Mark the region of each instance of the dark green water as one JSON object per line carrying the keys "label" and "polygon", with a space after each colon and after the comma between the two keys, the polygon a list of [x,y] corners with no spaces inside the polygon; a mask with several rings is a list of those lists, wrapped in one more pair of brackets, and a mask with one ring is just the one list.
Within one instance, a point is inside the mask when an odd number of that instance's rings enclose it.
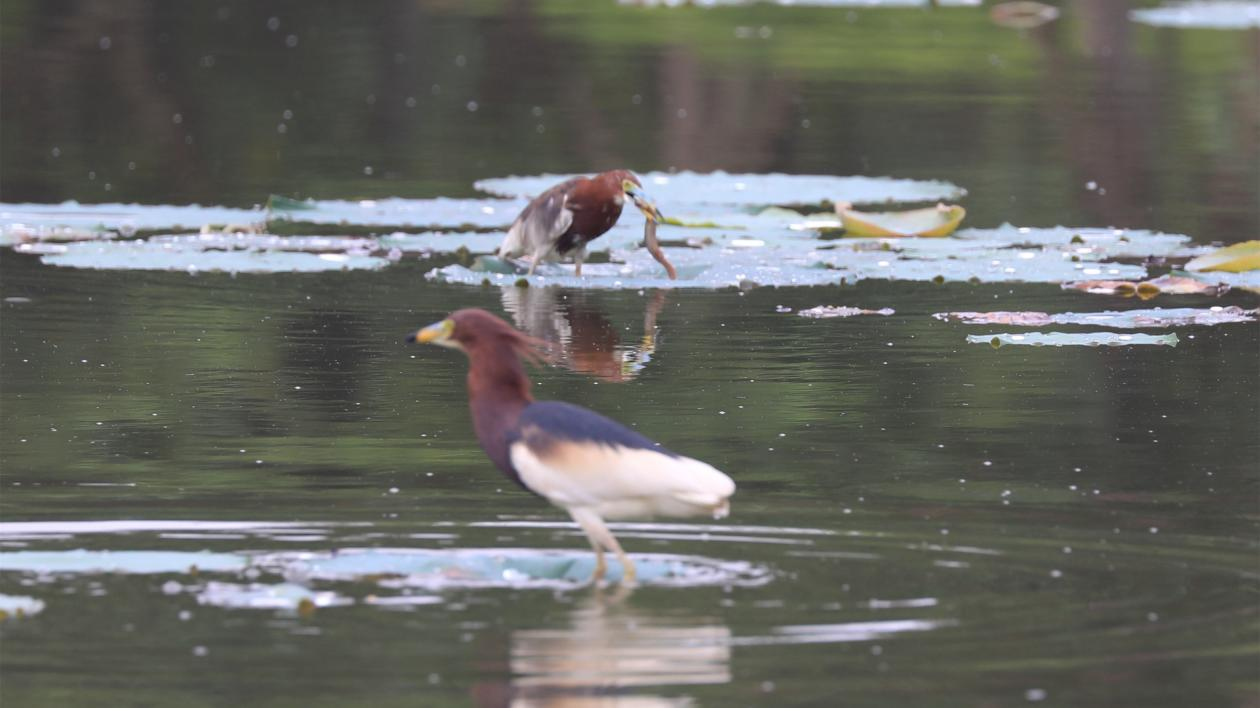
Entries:
{"label": "dark green water", "polygon": [[[992,348],[963,341],[983,329],[931,319],[941,310],[1089,310],[1132,306],[1046,286],[869,282],[842,288],[660,293],[531,290],[524,306],[515,293],[430,283],[414,258],[375,273],[243,276],[60,270],[6,250],[0,257],[1,296],[0,335],[0,535],[4,551],[213,551],[221,554],[318,552],[339,549],[585,549],[561,513],[503,481],[476,448],[465,406],[462,356],[400,343],[406,333],[464,305],[565,325],[576,367],[537,370],[536,395],[586,404],[730,473],[740,486],[728,521],[621,527],[628,551],[753,564],[757,579],[646,585],[633,592],[453,586],[415,590],[430,604],[373,606],[367,597],[398,595],[373,577],[313,583],[358,603],[299,613],[198,603],[208,582],[249,580],[215,573],[0,573],[0,593],[42,599],[42,613],[0,624],[0,697],[5,705],[1007,705],[1124,706],[1253,705],[1259,687],[1260,327],[1180,327],[1177,348]],[[258,204],[270,193],[327,198],[469,195],[474,178],[616,167],[880,175],[948,180],[968,188],[969,224],[1112,225],[1186,233],[1203,243],[1256,237],[1259,33],[1159,30],[1128,23],[1126,2],[1072,2],[1059,23],[1026,35],[992,26],[985,10],[648,9],[557,3],[43,3],[3,0],[3,201]],[[778,311],[824,304],[896,309],[895,316],[813,321]],[[1160,298],[1161,306],[1256,305],[1257,297],[1236,291],[1219,300]],[[637,375],[625,378],[612,346],[639,350]],[[646,358],[640,344],[650,315],[658,331]]]}

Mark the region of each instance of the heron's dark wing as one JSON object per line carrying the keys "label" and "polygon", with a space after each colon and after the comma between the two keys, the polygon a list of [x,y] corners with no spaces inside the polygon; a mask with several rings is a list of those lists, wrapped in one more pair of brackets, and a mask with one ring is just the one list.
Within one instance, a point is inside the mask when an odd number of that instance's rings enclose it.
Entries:
{"label": "heron's dark wing", "polygon": [[729,477],[705,463],[673,453],[640,434],[590,410],[561,402],[534,402],[522,412],[516,438],[508,445],[512,464],[526,487],[565,508],[587,507],[608,518],[662,515],[722,514],[735,487]]}
{"label": "heron's dark wing", "polygon": [[526,443],[533,448],[540,449],[557,442],[568,442],[637,449],[651,450],[673,458],[677,455],[643,435],[611,419],[583,407],[559,401],[535,401],[525,408],[519,420],[519,425]]}
{"label": "heron's dark wing", "polygon": [[566,208],[568,197],[579,178],[575,178],[550,188],[531,201],[521,212],[511,226],[499,249],[499,254],[505,256],[536,255],[550,251],[563,233],[567,231],[573,220],[573,213]]}

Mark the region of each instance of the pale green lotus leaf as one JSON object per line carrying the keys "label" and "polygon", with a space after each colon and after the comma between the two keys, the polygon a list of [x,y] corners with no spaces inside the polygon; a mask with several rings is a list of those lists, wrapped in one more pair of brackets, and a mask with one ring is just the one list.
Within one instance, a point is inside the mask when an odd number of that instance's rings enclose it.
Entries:
{"label": "pale green lotus leaf", "polygon": [[1088,346],[1092,347],[1105,346],[1130,346],[1151,345],[1175,347],[1178,342],[1177,334],[1167,334],[1157,335],[1138,333],[1096,332],[1076,333],[1050,332],[1046,333],[1032,332],[1031,333],[970,335],[966,337],[966,342],[989,344],[995,348],[1011,345],[1028,346]]}
{"label": "pale green lotus leaf", "polygon": [[293,222],[299,224],[339,225],[403,229],[430,228],[438,229],[445,228],[465,230],[507,228],[528,202],[523,199],[453,199],[449,198],[415,199],[391,198],[367,200],[286,200],[279,202],[273,196],[267,215],[269,219]]}
{"label": "pale green lotus leaf", "polygon": [[154,551],[113,551],[80,549],[65,551],[20,551],[0,553],[0,571],[18,571],[37,574],[99,574],[103,573],[148,574],[202,572],[227,572],[244,570],[249,564],[247,557],[235,554],[204,552]]}
{"label": "pale green lotus leaf", "polygon": [[1035,327],[1056,324],[1088,325],[1127,329],[1197,325],[1206,326],[1257,321],[1258,310],[1249,310],[1235,306],[1222,307],[1217,306],[1209,308],[1190,308],[1150,309],[1080,313],[1011,312],[1006,311],[984,312],[959,312],[937,313],[932,317],[944,321],[957,321],[965,324],[1010,325]]}
{"label": "pale green lotus leaf", "polygon": [[1130,17],[1133,21],[1155,26],[1188,29],[1240,30],[1260,28],[1260,2],[1226,1],[1192,1],[1167,3],[1159,7],[1130,10]]}
{"label": "pale green lotus leaf", "polygon": [[[324,581],[353,581],[370,580],[391,588],[420,587],[432,590],[497,587],[568,587],[586,582],[594,572],[595,555],[585,551],[544,551],[529,549],[340,549],[335,552],[276,553],[257,557],[258,566],[291,576]],[[635,553],[638,581],[645,584],[694,586],[707,585],[758,585],[769,580],[768,570],[747,563],[716,560],[702,557]],[[615,583],[620,577],[620,565],[613,562],[608,568],[608,579]]]}
{"label": "pale green lotus leaf", "polygon": [[126,235],[139,230],[152,231],[197,231],[207,224],[230,225],[260,224],[265,218],[264,210],[192,205],[147,205],[114,203],[88,204],[69,201],[60,204],[0,203],[0,234],[19,226],[30,229],[46,229],[66,228],[100,232],[111,231]]}
{"label": "pale green lotus leaf", "polygon": [[[382,268],[390,262],[384,258],[367,255],[375,242],[362,239],[333,239],[322,237],[278,237],[254,234],[199,234],[182,236],[165,236],[129,241],[85,242],[68,244],[64,252],[42,256],[41,262],[56,266],[103,270],[165,270],[169,271],[249,273],[318,272]],[[334,250],[339,246],[353,246],[353,251]],[[335,249],[329,252],[315,252],[326,248]]]}
{"label": "pale green lotus leaf", "polygon": [[296,612],[338,606],[354,605],[354,599],[329,591],[316,591],[294,583],[264,584],[259,583],[243,584],[209,581],[196,597],[199,604],[234,609],[249,609],[278,610]]}
{"label": "pale green lotus leaf", "polygon": [[30,616],[40,613],[45,607],[45,603],[41,600],[31,597],[0,594],[0,620],[11,618],[21,618]]}

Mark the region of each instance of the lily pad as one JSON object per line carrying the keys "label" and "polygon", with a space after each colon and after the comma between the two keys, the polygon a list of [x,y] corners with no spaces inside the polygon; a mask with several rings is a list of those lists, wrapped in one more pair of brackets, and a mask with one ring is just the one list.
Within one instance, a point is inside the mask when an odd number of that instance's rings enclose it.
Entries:
{"label": "lily pad", "polygon": [[319,608],[353,605],[355,600],[330,591],[314,591],[301,585],[290,583],[268,584],[242,584],[212,581],[197,595],[198,604],[237,609],[286,610],[296,612],[306,612]]}
{"label": "lily pad", "polygon": [[1210,271],[1222,271],[1236,273],[1260,269],[1260,240],[1252,240],[1231,245],[1192,259],[1186,265],[1186,270],[1203,272]]}
{"label": "lily pad", "polygon": [[1054,332],[1044,333],[1035,332],[1022,334],[1008,334],[968,335],[965,340],[970,343],[985,343],[997,348],[1010,345],[1035,346],[1088,346],[1092,347],[1105,346],[1121,346],[1154,345],[1175,347],[1179,341],[1175,334],[1154,335],[1138,333],[1129,334],[1125,333],[1105,332],[1072,333]]}
{"label": "lily pad", "polygon": [[17,596],[0,594],[0,621],[12,618],[21,618],[37,614],[45,608],[45,603],[38,599],[26,596]]}
{"label": "lily pad", "polygon": [[907,236],[930,237],[944,237],[954,233],[966,214],[962,206],[939,204],[935,207],[897,212],[863,212],[839,205],[837,210],[847,235],[858,237],[903,237]]}
{"label": "lily pad", "polygon": [[425,228],[482,229],[507,228],[527,203],[524,199],[452,199],[448,198],[416,199],[393,198],[373,200],[296,200],[272,197],[267,214],[269,221],[285,221],[300,224],[334,225],[388,228],[404,230]]}
{"label": "lily pad", "polygon": [[[768,174],[729,174],[721,171],[710,173],[681,172],[677,173],[652,172],[640,174],[640,179],[666,217],[676,217],[674,206],[701,204],[718,204],[750,207],[780,205],[836,203],[842,202],[872,204],[894,202],[919,202],[959,199],[967,193],[962,187],[939,181],[923,181],[880,177]],[[475,182],[476,189],[495,195],[509,197],[532,197],[552,186],[577,175],[544,174],[538,176],[488,179]]]}
{"label": "lily pad", "polygon": [[[1034,229],[1010,227],[958,231],[955,238],[856,239],[826,242],[816,239],[810,232],[781,227],[743,231],[700,230],[699,238],[685,240],[689,247],[666,248],[669,259],[677,267],[678,279],[670,282],[661,266],[638,247],[629,226],[619,225],[610,231],[611,263],[584,265],[583,277],[577,279],[570,264],[544,264],[531,276],[523,276],[510,264],[484,259],[472,268],[456,265],[430,271],[427,278],[449,282],[510,286],[521,280],[531,286],[563,285],[572,287],[618,289],[657,287],[704,288],[829,285],[871,279],[934,281],[1029,282],[1061,283],[1091,276],[1138,279],[1146,276],[1143,266],[1106,261],[1111,251],[1168,251],[1183,248],[1188,236],[1122,230]],[[667,243],[683,229],[662,225],[662,238]]]}
{"label": "lily pad", "polygon": [[1257,321],[1258,310],[1248,310],[1235,306],[1201,309],[1186,308],[1134,310],[1120,312],[1110,311],[1090,313],[1067,313],[1049,314],[1042,312],[960,312],[936,313],[932,317],[944,321],[956,321],[966,324],[994,324],[1024,326],[1043,326],[1051,324],[1069,324],[1103,326],[1125,329],[1195,325],[1214,325]]}
{"label": "lily pad", "polygon": [[265,217],[262,209],[240,209],[212,206],[188,205],[147,205],[114,203],[88,204],[69,201],[59,204],[0,204],[0,233],[6,233],[19,226],[27,229],[64,228],[102,232],[111,231],[126,235],[138,230],[155,231],[196,231],[208,224],[253,224],[262,222]]}
{"label": "lily pad", "polygon": [[[344,549],[336,552],[267,554],[257,558],[258,565],[292,577],[326,581],[358,581],[369,579],[391,588],[420,587],[432,590],[460,588],[513,587],[568,587],[588,581],[594,570],[593,553],[578,551],[543,551],[528,549]],[[721,561],[707,558],[661,554],[633,554],[640,583],[663,585],[756,585],[769,581],[768,570],[745,563]],[[608,579],[615,582],[620,576],[619,564],[611,564],[608,569]]]}
{"label": "lily pad", "polygon": [[1061,285],[1063,289],[1077,290],[1093,294],[1110,294],[1125,297],[1137,296],[1145,301],[1161,294],[1176,295],[1202,295],[1219,296],[1230,289],[1229,285],[1205,282],[1196,278],[1169,274],[1155,279],[1140,282],[1111,280],[1091,280],[1066,282]]}
{"label": "lily pad", "polygon": [[822,305],[800,311],[796,314],[802,317],[817,319],[838,318],[843,318],[861,315],[872,315],[889,316],[896,313],[892,308],[885,308],[874,310],[843,306],[828,306]]}
{"label": "lily pad", "polygon": [[246,556],[224,553],[157,551],[94,551],[81,549],[66,551],[25,551],[0,553],[0,571],[17,571],[41,574],[85,573],[89,574],[112,573],[143,574],[240,571],[250,564]]}
{"label": "lily pad", "polygon": [[1138,9],[1130,11],[1130,18],[1137,22],[1162,27],[1193,29],[1240,30],[1260,27],[1260,2],[1222,1],[1195,1],[1171,3],[1155,8]]}
{"label": "lily pad", "polygon": [[164,236],[128,241],[86,242],[68,244],[63,252],[43,256],[40,261],[48,265],[101,270],[159,270],[197,272],[262,273],[293,272],[316,272],[382,268],[389,263],[388,259],[367,255],[377,242],[361,239],[331,239],[323,237],[280,237],[263,234],[197,234],[178,236]]}

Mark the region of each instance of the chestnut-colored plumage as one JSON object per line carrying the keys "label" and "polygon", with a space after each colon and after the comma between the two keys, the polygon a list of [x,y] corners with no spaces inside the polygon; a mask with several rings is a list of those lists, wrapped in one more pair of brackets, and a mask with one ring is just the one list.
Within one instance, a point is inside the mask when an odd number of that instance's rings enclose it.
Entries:
{"label": "chestnut-colored plumage", "polygon": [[521,359],[539,359],[535,341],[483,309],[463,309],[409,337],[408,341],[443,345],[465,351],[470,361],[467,383],[474,430],[484,451],[504,474],[528,490],[567,510],[586,534],[596,554],[595,581],[607,571],[603,551],[612,551],[622,564],[624,582],[634,582],[635,568],[603,521],[609,519],[654,516],[727,515],[735,482],[708,464],[676,454],[640,434],[588,409],[562,402],[534,400]]}
{"label": "chestnut-colored plumage", "polygon": [[[642,186],[638,178],[629,170],[614,170],[589,177],[576,177],[551,187],[530,201],[510,227],[498,250],[499,256],[511,258],[526,257],[529,261],[529,275],[533,274],[539,262],[572,255],[575,262],[575,274],[580,276],[587,244],[607,232],[620,217],[628,196],[649,220],[659,220],[660,214],[642,193]],[[656,245],[653,230],[649,246],[654,257],[673,275],[673,269]]]}

